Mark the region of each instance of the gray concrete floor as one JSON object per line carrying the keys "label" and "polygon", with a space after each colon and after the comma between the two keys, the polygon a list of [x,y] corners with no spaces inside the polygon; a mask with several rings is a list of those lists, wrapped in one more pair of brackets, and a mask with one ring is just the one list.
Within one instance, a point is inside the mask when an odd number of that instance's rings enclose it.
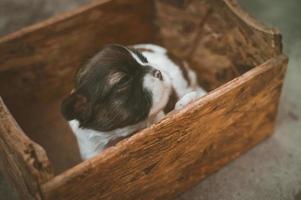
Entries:
{"label": "gray concrete floor", "polygon": [[[301,0],[291,0],[287,1],[281,0],[239,0],[242,6],[248,10],[255,16],[266,23],[279,28],[284,37],[284,49],[286,54],[289,55],[290,61],[283,92],[280,106],[275,135],[254,148],[239,158],[205,180],[189,191],[177,198],[177,200],[301,200],[301,124],[300,120],[301,112],[301,16]],[[61,12],[70,9],[88,1],[89,0],[54,0],[50,1],[42,0],[0,0],[0,35],[4,35],[17,29]],[[10,200],[16,199],[16,195],[11,191],[4,180],[0,177],[0,199]]]}

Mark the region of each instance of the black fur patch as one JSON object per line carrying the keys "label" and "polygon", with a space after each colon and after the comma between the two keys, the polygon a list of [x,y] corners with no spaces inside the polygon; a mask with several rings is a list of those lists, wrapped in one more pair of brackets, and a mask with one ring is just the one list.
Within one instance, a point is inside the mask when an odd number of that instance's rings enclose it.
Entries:
{"label": "black fur patch", "polygon": [[[62,113],[67,120],[77,119],[80,123],[80,127],[103,131],[108,131],[135,124],[147,118],[152,104],[152,94],[143,88],[143,77],[149,70],[150,66],[143,66],[136,62],[130,53],[125,47],[118,45],[107,45],[97,54],[83,67],[76,74],[75,92],[66,98],[62,105]],[[147,62],[146,58],[138,51],[134,53],[140,58],[143,63]]]}
{"label": "black fur patch", "polygon": [[137,57],[142,61],[140,62],[147,63],[148,63],[148,61],[146,57],[138,50],[134,48],[129,48],[130,52],[131,50],[136,56],[137,54]]}

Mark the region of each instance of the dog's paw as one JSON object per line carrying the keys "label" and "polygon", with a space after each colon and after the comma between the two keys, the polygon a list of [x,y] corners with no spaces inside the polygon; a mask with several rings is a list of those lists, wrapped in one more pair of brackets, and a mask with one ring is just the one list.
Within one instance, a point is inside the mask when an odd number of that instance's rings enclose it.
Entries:
{"label": "dog's paw", "polygon": [[179,110],[183,108],[187,105],[197,100],[201,97],[205,95],[205,93],[201,91],[195,91],[188,93],[181,98],[176,104],[175,106],[175,110]]}

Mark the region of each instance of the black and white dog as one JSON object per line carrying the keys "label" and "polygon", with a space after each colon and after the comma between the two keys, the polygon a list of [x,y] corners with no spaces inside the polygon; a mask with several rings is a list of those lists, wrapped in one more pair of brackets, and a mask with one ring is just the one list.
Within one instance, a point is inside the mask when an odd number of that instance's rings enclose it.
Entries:
{"label": "black and white dog", "polygon": [[184,66],[178,66],[169,58],[166,50],[162,47],[150,44],[144,44],[127,47],[113,44],[106,46],[89,61],[88,64],[79,69],[76,76],[75,88],[71,93],[63,102],[61,108],[63,116],[68,120],[78,142],[82,158],[87,159],[97,154],[108,146],[121,138],[124,138],[160,120],[170,111],[174,109],[180,109],[189,103],[206,94],[206,92],[198,86],[196,75],[192,70]]}

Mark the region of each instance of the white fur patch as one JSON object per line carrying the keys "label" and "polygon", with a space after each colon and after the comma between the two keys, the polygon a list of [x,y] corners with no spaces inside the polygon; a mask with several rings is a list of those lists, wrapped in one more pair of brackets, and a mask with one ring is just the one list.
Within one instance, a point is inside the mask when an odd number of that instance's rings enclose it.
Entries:
{"label": "white fur patch", "polygon": [[184,95],[193,91],[196,90],[202,91],[205,95],[207,93],[201,88],[197,85],[196,76],[195,72],[193,70],[189,69],[188,70],[188,75],[192,82],[195,83],[193,87],[189,86],[188,82],[185,79],[179,66],[178,66],[170,59],[169,58],[166,53],[167,53],[166,49],[163,48],[159,46],[151,44],[138,44],[140,45],[135,45],[132,47],[137,48],[145,49],[149,49],[152,51],[144,51],[142,54],[146,57],[150,64],[152,66],[158,69],[168,75],[171,81],[171,85],[174,87],[175,91],[180,98],[184,96]]}
{"label": "white fur patch", "polygon": [[197,100],[201,97],[205,95],[203,94],[205,93],[197,91],[193,91],[193,92],[188,93],[181,98],[176,104],[175,106],[175,110],[179,110],[183,108],[190,103],[191,103]]}
{"label": "white fur patch", "polygon": [[163,81],[156,78],[152,75],[147,73],[144,77],[143,82],[143,87],[152,93],[152,106],[150,110],[149,116],[153,116],[159,113],[166,105],[169,99],[169,98],[171,91],[171,86],[169,78],[164,72],[162,72],[163,80]]}
{"label": "white fur patch", "polygon": [[77,139],[81,156],[83,160],[89,159],[90,158],[96,155],[102,151],[110,141],[120,137],[124,137],[138,130],[145,128],[150,122],[146,121],[141,122],[137,124],[133,125],[107,132],[102,132],[89,129],[84,129],[79,127],[79,122],[76,120],[71,120],[70,122],[69,120],[69,125],[74,133]]}
{"label": "white fur patch", "polygon": [[[156,62],[143,63],[136,54],[129,50],[129,51],[133,57],[140,65],[145,66],[147,65],[159,70],[160,70],[163,78],[163,80],[156,78],[151,74],[150,73],[145,75],[143,81],[143,87],[152,93],[152,106],[150,110],[149,116],[154,116],[158,114],[166,105],[168,101],[171,91],[171,83],[170,76],[168,76],[166,72],[159,67]],[[165,53],[162,48],[158,47],[159,48],[155,48],[160,52]],[[148,60],[149,61],[153,61],[150,59],[148,59],[148,57],[142,53]],[[134,46],[135,49],[138,46]]]}

